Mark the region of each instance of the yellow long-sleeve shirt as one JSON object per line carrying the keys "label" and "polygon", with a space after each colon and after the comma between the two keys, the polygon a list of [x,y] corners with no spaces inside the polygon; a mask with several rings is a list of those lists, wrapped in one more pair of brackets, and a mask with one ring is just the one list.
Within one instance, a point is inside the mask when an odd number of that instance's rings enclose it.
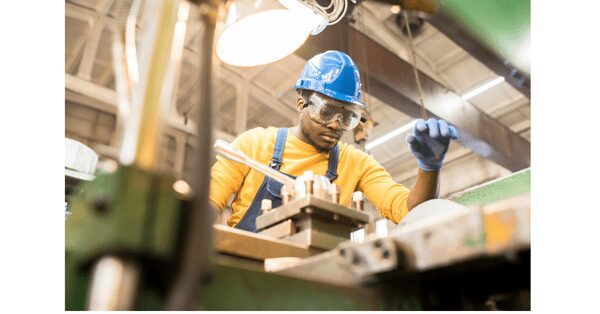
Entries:
{"label": "yellow long-sleeve shirt", "polygon": [[[340,203],[347,206],[351,203],[352,192],[360,190],[372,202],[383,216],[397,223],[408,213],[407,202],[409,191],[406,187],[393,181],[389,173],[376,161],[370,156],[358,149],[343,142],[339,142],[338,178],[334,181],[340,188]],[[228,225],[234,226],[241,220],[251,204],[264,178],[263,174],[244,165],[229,160],[217,155],[217,160],[211,170],[211,182],[210,201],[220,209],[224,208],[231,195],[237,192],[232,204],[233,213],[228,220]],[[315,174],[324,175],[327,170],[329,154],[318,151],[314,146],[299,139],[292,132],[288,132],[280,171],[295,176],[300,176],[307,170],[312,170]],[[274,148],[277,131],[275,127],[263,128],[258,127],[244,132],[233,141],[232,145],[245,153],[250,157],[265,165],[270,164]]]}

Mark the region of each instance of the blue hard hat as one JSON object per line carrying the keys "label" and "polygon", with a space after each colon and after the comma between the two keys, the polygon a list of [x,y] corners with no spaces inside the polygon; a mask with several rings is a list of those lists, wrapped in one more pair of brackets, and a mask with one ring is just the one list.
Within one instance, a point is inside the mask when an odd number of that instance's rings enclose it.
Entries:
{"label": "blue hard hat", "polygon": [[312,57],[306,64],[300,77],[297,81],[295,86],[295,90],[302,89],[315,91],[330,97],[341,101],[348,102],[364,106],[360,100],[361,87],[359,71],[356,65],[348,55],[340,51],[330,50]]}

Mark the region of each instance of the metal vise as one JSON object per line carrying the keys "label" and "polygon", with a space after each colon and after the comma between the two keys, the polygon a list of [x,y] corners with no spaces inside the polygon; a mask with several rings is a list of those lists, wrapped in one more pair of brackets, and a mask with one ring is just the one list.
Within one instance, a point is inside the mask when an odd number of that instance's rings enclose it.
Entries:
{"label": "metal vise", "polygon": [[339,205],[339,190],[335,184],[331,184],[327,178],[323,176],[314,175],[312,171],[307,171],[304,175],[298,178],[294,186],[293,198],[285,196],[289,194],[285,185],[282,188],[283,202],[281,206],[271,209],[268,200],[263,200],[263,214],[256,219],[256,226],[259,233],[290,241],[307,245],[317,249],[328,250],[335,248],[339,243],[350,239],[350,233],[369,223],[369,215],[361,211],[360,205],[356,205],[355,209]]}

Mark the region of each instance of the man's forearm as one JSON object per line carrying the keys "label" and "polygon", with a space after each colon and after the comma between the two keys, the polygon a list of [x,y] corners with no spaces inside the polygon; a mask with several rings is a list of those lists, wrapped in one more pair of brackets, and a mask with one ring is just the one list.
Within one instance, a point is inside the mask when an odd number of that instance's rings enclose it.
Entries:
{"label": "man's forearm", "polygon": [[427,172],[421,169],[420,168],[414,185],[409,194],[407,202],[407,206],[410,211],[415,207],[421,203],[431,199],[434,199],[438,197],[439,183],[438,179],[439,171],[435,171]]}

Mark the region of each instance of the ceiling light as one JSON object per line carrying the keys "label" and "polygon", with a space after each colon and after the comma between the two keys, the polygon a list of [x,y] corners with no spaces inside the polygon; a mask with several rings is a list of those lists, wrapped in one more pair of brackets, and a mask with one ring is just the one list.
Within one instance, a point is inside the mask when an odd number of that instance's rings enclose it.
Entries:
{"label": "ceiling light", "polygon": [[327,17],[312,10],[299,0],[234,0],[228,2],[226,9],[226,16],[222,26],[222,31],[217,41],[216,52],[218,57],[225,63],[236,66],[258,66],[279,60],[290,54],[302,45],[311,33],[316,34],[323,30],[328,23]]}
{"label": "ceiling light", "polygon": [[392,131],[384,135],[365,145],[365,149],[369,150],[374,147],[381,144],[386,141],[413,128],[413,127],[417,121],[415,120]]}
{"label": "ceiling light", "polygon": [[491,88],[495,86],[505,80],[504,77],[499,77],[482,85],[468,92],[462,96],[462,99],[466,101],[467,100]]}

